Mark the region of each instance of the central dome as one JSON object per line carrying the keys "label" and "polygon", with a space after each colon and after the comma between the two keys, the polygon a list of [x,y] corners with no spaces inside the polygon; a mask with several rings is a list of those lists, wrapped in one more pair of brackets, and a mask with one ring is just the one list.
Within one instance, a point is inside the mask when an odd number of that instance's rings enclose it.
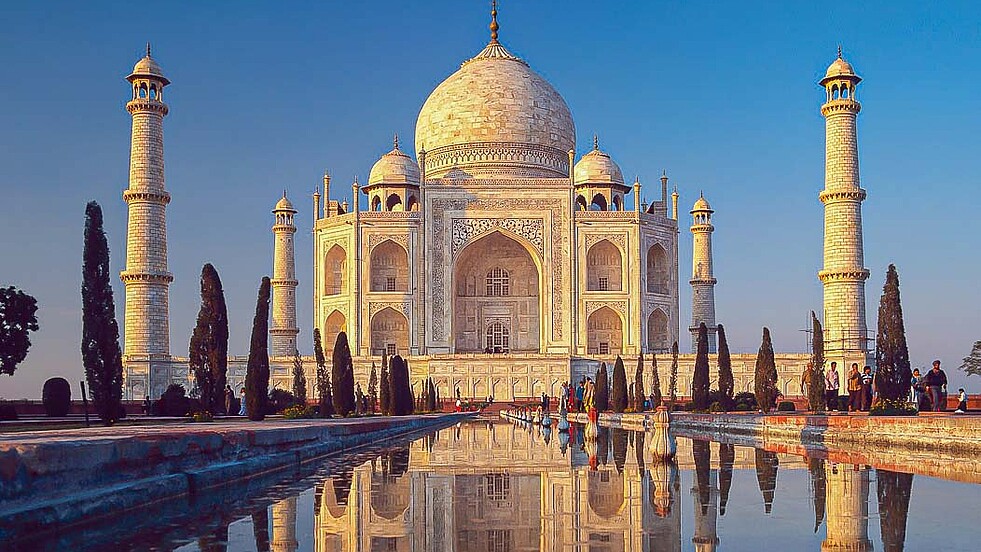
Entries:
{"label": "central dome", "polygon": [[478,55],[462,64],[461,68],[436,87],[423,106],[418,117],[415,134],[415,147],[426,151],[425,168],[427,178],[441,178],[452,170],[454,176],[463,175],[477,178],[498,177],[563,178],[569,175],[569,152],[575,146],[575,128],[569,108],[559,93],[522,60],[512,55],[494,39]]}

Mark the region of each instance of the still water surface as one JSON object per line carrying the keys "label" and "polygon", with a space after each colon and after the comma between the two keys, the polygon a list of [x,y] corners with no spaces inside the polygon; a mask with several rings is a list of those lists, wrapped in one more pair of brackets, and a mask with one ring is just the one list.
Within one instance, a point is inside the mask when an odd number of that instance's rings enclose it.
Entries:
{"label": "still water surface", "polygon": [[712,442],[679,438],[676,463],[653,463],[640,432],[601,429],[596,442],[583,442],[581,426],[568,435],[500,421],[473,421],[410,440],[393,441],[327,460],[298,473],[252,480],[198,496],[155,505],[131,515],[18,545],[17,550],[319,551],[565,551],[908,550],[977,550],[981,539],[981,486],[882,470],[872,466],[843,464]]}

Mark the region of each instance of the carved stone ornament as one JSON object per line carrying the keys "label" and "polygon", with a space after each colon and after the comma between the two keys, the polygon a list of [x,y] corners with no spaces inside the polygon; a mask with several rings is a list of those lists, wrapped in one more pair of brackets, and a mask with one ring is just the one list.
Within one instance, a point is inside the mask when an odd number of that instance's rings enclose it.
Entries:
{"label": "carved stone ornament", "polygon": [[408,320],[410,308],[410,305],[408,301],[403,302],[369,302],[369,320],[373,318],[375,314],[386,308],[390,308],[403,314]]}
{"label": "carved stone ornament", "polygon": [[492,230],[500,228],[511,232],[528,240],[535,248],[539,255],[544,256],[544,242],[543,233],[544,221],[540,219],[479,218],[475,219],[453,219],[452,238],[452,253],[454,257],[468,243]]}
{"label": "carved stone ornament", "polygon": [[601,308],[608,307],[625,317],[627,308],[627,302],[623,300],[610,300],[606,301],[586,301],[586,315],[587,317]]}

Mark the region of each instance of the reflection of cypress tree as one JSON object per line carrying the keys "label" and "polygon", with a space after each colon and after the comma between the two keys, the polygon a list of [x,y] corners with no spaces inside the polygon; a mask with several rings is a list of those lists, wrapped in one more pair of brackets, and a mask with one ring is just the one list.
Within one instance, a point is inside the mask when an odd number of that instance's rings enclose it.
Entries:
{"label": "reflection of cypress tree", "polygon": [[644,432],[639,431],[634,433],[634,445],[636,461],[641,474],[645,467],[644,456],[645,434]]}
{"label": "reflection of cypress tree", "polygon": [[711,453],[710,445],[709,441],[699,440],[692,440],[692,451],[695,468],[696,484],[699,502],[701,506],[703,515],[707,514],[710,500],[710,484],[709,479],[710,475]]}
{"label": "reflection of cypress tree", "polygon": [[[252,520],[254,537],[256,548],[258,552],[270,552],[270,538],[268,524],[268,508],[263,507],[253,512],[251,516]],[[319,500],[314,500],[318,511],[315,514],[319,513]],[[317,498],[319,499],[321,493],[317,493]]]}
{"label": "reflection of cypress tree", "polygon": [[389,474],[393,477],[399,477],[403,475],[408,471],[409,465],[409,449],[407,445],[389,454]]}
{"label": "reflection of cypress tree", "polygon": [[625,463],[628,445],[627,440],[627,431],[622,429],[612,428],[612,445],[614,462],[618,473],[623,473],[623,468]]}
{"label": "reflection of cypress tree", "polygon": [[902,552],[904,548],[909,505],[913,478],[913,474],[893,472],[876,468],[877,482],[877,492],[880,522],[880,532],[885,552]]}
{"label": "reflection of cypress tree", "polygon": [[771,513],[777,477],[778,459],[776,453],[759,449],[755,449],[755,465],[759,487],[763,496],[765,513],[767,514]]}
{"label": "reflection of cypress tree", "polygon": [[814,531],[816,534],[825,516],[825,510],[827,482],[823,459],[813,458],[808,458],[808,469],[810,473],[815,517]]}
{"label": "reflection of cypress tree", "polygon": [[223,552],[227,550],[228,540],[228,525],[223,519],[213,533],[203,536],[198,539],[198,547],[201,552]]}
{"label": "reflection of cypress tree", "polygon": [[347,505],[353,478],[353,466],[345,466],[340,472],[332,478],[334,495],[336,504],[343,506]]}
{"label": "reflection of cypress tree", "polygon": [[734,445],[730,444],[720,443],[719,452],[720,474],[719,473],[720,493],[720,508],[719,506],[720,515],[725,515],[732,479],[735,455],[734,450]]}
{"label": "reflection of cypress tree", "polygon": [[609,442],[609,428],[599,427],[596,441],[597,447],[597,459],[602,465],[606,465],[608,461],[610,443]]}
{"label": "reflection of cypress tree", "polygon": [[[314,515],[315,517],[319,515],[321,504],[324,487],[322,483],[320,484],[316,484],[314,490],[315,490],[314,501]],[[374,465],[374,460],[372,462]]]}

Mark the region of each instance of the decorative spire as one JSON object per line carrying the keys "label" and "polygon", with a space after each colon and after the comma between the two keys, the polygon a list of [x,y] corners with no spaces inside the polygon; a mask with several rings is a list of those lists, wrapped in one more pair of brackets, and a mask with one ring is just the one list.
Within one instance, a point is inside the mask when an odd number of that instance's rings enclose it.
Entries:
{"label": "decorative spire", "polygon": [[594,150],[598,150],[598,136],[595,134],[594,133],[593,140],[593,148]]}
{"label": "decorative spire", "polygon": [[837,48],[837,57],[838,59],[842,59],[842,48],[840,44],[839,44]]}
{"label": "decorative spire", "polygon": [[148,41],[146,45],[146,57],[151,57],[151,43]]}
{"label": "decorative spire", "polygon": [[397,132],[394,135],[394,149],[397,150],[399,149],[399,140]]}
{"label": "decorative spire", "polygon": [[497,0],[492,0],[492,9],[491,13],[492,19],[489,27],[491,32],[491,44],[498,44],[498,35],[499,25],[497,21],[497,10],[496,8],[497,4]]}
{"label": "decorative spire", "polygon": [[283,198],[286,199],[287,197],[287,191],[284,187],[283,194]]}

